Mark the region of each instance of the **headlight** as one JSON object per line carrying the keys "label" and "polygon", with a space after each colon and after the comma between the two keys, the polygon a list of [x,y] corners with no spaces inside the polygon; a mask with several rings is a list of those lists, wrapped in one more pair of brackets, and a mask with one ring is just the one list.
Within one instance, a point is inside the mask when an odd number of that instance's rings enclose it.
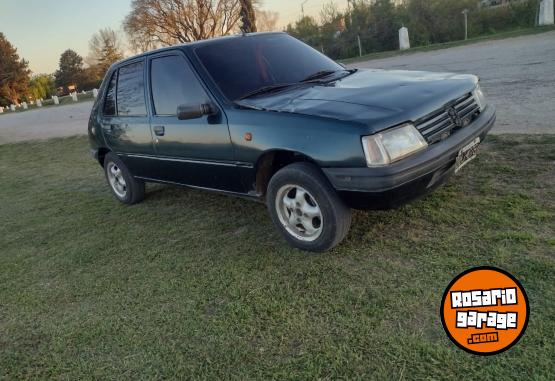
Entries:
{"label": "headlight", "polygon": [[408,124],[369,136],[362,137],[362,143],[368,167],[379,166],[384,166],[399,160],[427,147],[428,144],[418,130],[412,124]]}
{"label": "headlight", "polygon": [[482,91],[479,84],[478,84],[473,92],[473,96],[480,109],[480,112],[484,110],[487,104],[484,93]]}

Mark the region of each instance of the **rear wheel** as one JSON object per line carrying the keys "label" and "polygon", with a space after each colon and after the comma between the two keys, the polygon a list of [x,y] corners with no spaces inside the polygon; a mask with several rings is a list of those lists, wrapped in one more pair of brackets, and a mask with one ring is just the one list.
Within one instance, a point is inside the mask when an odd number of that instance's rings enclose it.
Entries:
{"label": "rear wheel", "polygon": [[123,162],[114,153],[109,153],[105,155],[104,164],[104,169],[106,178],[112,192],[119,201],[126,204],[132,204],[140,202],[144,199],[145,185],[143,181],[135,179],[131,174]]}
{"label": "rear wheel", "polygon": [[277,172],[271,179],[268,186],[267,199],[267,207],[274,223],[280,232],[291,245],[300,249],[319,252],[328,250],[341,242],[348,232],[351,221],[351,211],[344,204],[328,181],[316,166],[309,163],[293,163]]}

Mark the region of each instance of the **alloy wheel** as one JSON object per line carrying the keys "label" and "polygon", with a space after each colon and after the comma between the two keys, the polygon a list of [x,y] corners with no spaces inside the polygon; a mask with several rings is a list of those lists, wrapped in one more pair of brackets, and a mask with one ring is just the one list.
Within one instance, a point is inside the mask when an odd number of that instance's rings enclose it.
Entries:
{"label": "alloy wheel", "polygon": [[120,168],[114,163],[110,162],[107,169],[107,175],[110,185],[117,196],[121,198],[125,198],[127,191],[127,185],[122,172]]}
{"label": "alloy wheel", "polygon": [[288,184],[283,186],[278,190],[275,202],[276,210],[280,221],[289,234],[302,241],[310,242],[314,241],[321,235],[323,227],[323,218],[321,210],[318,204],[312,195],[305,189],[297,185]]}

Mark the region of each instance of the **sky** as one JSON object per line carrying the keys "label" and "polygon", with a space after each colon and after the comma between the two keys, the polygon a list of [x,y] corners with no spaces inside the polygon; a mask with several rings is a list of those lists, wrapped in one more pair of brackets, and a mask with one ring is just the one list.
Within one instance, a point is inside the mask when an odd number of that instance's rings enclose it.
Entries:
{"label": "sky", "polygon": [[[102,28],[109,27],[115,30],[120,30],[123,19],[129,13],[131,0],[0,0],[0,30],[17,49],[20,56],[28,61],[31,69],[34,73],[53,73],[57,68],[60,54],[67,49],[72,49],[85,58],[88,53],[88,42],[93,34]],[[263,9],[278,12],[279,16],[278,26],[282,27],[295,20],[300,16],[302,0],[263,0]],[[323,4],[330,0],[307,0],[304,6],[305,14],[317,17]],[[346,6],[347,0],[333,0],[341,10]]]}

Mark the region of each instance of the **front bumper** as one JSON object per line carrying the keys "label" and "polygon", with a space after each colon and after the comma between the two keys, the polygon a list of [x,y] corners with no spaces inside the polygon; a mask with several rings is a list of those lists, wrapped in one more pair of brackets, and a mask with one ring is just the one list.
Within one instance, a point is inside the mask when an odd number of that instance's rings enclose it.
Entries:
{"label": "front bumper", "polygon": [[362,167],[352,168],[323,168],[324,173],[345,202],[353,208],[366,209],[387,209],[397,207],[422,196],[430,192],[445,181],[454,171],[455,162],[460,149],[479,136],[482,142],[494,123],[496,118],[495,108],[490,105],[468,126],[458,131],[444,141],[434,144],[422,151],[400,161],[387,166],[375,168]]}

